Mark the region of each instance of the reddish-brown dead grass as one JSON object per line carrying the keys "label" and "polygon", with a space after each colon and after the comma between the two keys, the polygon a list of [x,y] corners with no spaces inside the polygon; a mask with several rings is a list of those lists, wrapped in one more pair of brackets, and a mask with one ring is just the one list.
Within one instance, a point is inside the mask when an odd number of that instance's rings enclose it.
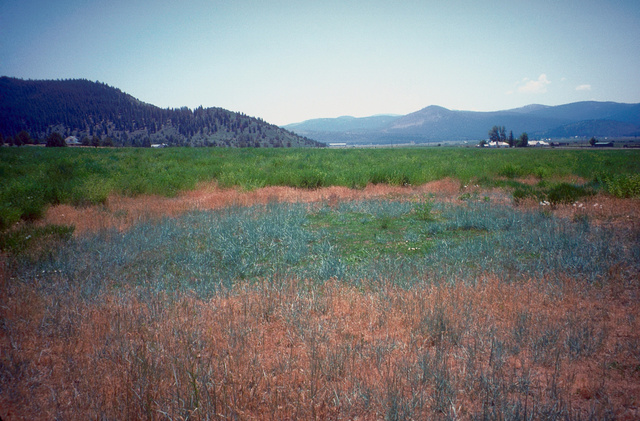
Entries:
{"label": "reddish-brown dead grass", "polygon": [[517,206],[524,209],[537,209],[550,212],[556,216],[573,220],[580,218],[587,218],[591,223],[616,228],[626,228],[637,232],[640,228],[640,199],[632,198],[619,198],[603,193],[595,194],[597,195],[581,198],[578,202],[568,204],[544,205],[533,199],[528,199],[520,201]]}
{"label": "reddish-brown dead grass", "polygon": [[[515,388],[520,377],[529,377],[531,387],[527,393],[504,390],[512,398],[539,404],[560,402],[583,416],[608,405],[620,419],[636,419],[640,387],[639,360],[630,347],[640,342],[640,310],[634,303],[637,284],[614,293],[608,288],[585,289],[571,280],[550,291],[535,281],[509,285],[489,277],[476,285],[421,286],[408,290],[388,286],[377,290],[362,290],[333,281],[315,289],[303,282],[292,281],[277,288],[269,285],[239,287],[223,296],[202,300],[187,295],[171,298],[161,295],[140,300],[132,290],[102,296],[99,301],[86,302],[70,295],[63,298],[46,296],[25,285],[14,287],[3,296],[2,316],[6,326],[1,340],[4,387],[0,403],[3,419],[97,418],[179,418],[306,419],[313,418],[382,419],[390,409],[391,399],[415,403],[414,418],[434,418],[453,411],[461,420],[482,412],[485,395],[481,385],[489,379],[501,387]],[[568,323],[593,327],[604,339],[596,354],[569,358],[562,349],[562,339],[541,357],[535,357],[525,341],[520,352],[511,351],[500,366],[491,365],[496,340],[507,348],[514,345],[513,332],[522,313],[533,318],[527,326],[529,338],[541,337],[547,329],[566,327]],[[452,388],[452,402],[439,403],[433,373],[445,375]],[[429,327],[429,319],[443,317],[443,329]],[[432,361],[423,372],[421,361]]]}

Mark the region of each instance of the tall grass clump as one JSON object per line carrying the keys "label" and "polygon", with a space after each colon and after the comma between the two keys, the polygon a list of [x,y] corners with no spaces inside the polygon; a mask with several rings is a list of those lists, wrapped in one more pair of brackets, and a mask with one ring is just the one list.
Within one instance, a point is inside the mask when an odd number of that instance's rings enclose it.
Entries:
{"label": "tall grass clump", "polygon": [[[506,164],[498,171],[498,175],[508,178],[512,178],[524,176],[525,174],[523,170],[519,167],[515,166],[511,164]],[[538,173],[537,171],[536,174]]]}
{"label": "tall grass clump", "polygon": [[595,194],[593,190],[584,186],[578,186],[568,183],[561,183],[550,188],[546,193],[548,201],[552,204],[558,204],[562,203],[566,204],[573,203],[582,198],[588,196]]}
{"label": "tall grass clump", "polygon": [[565,182],[555,183],[547,183],[543,181],[533,186],[520,183],[514,183],[515,186],[512,195],[513,199],[517,203],[524,199],[533,198],[539,201],[546,201],[553,205],[566,204],[574,203],[581,199],[595,195],[597,191],[597,183],[591,182],[583,185]]}
{"label": "tall grass clump", "polygon": [[625,175],[618,175],[606,178],[604,178],[604,183],[608,192],[616,197],[625,198],[635,198],[640,197],[640,174],[627,174]]}

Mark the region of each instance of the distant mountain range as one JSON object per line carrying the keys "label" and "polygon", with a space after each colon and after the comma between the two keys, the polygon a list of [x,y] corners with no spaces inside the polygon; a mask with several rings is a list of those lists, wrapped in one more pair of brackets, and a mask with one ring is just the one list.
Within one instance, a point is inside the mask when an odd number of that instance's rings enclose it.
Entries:
{"label": "distant mountain range", "polygon": [[382,115],[362,118],[344,117],[330,119],[316,119],[282,126],[296,133],[326,143],[372,144],[409,143],[409,142],[422,143],[437,141],[479,141],[488,137],[488,131],[494,126],[505,126],[507,132],[513,131],[515,138],[525,131],[531,139],[552,139],[582,137],[640,137],[640,104],[629,104],[610,102],[598,102],[590,101],[554,106],[534,104],[510,110],[488,112],[456,111],[433,105],[413,113],[402,116]]}
{"label": "distant mountain range", "polygon": [[163,109],[140,101],[131,96],[105,84],[86,80],[25,80],[0,76],[0,134],[5,138],[15,137],[19,132],[26,131],[31,139],[42,142],[51,132],[58,132],[64,137],[74,136],[80,141],[98,140],[103,144],[119,146],[148,146],[153,143],[181,146],[281,147],[324,146],[320,143],[258,119],[220,108],[199,108],[192,110],[185,107],[178,109]]}

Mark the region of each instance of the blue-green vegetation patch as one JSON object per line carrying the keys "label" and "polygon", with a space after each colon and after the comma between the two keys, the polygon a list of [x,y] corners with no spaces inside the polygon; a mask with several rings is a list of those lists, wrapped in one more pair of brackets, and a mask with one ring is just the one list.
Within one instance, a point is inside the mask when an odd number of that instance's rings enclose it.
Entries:
{"label": "blue-green vegetation patch", "polygon": [[604,280],[612,268],[621,265],[637,269],[640,265],[639,242],[614,240],[612,231],[590,224],[588,219],[566,220],[539,211],[525,211],[481,201],[470,201],[462,205],[391,200],[362,200],[337,204],[293,204],[279,203],[262,206],[228,208],[223,210],[194,212],[178,217],[140,224],[125,232],[106,231],[69,241],[57,254],[24,265],[20,275],[23,279],[57,280],[91,297],[105,288],[117,288],[127,285],[156,291],[190,290],[206,297],[241,282],[265,282],[278,283],[291,278],[305,279],[320,283],[332,278],[356,284],[390,283],[408,287],[418,282],[475,282],[479,277],[490,274],[508,282],[532,278],[554,282],[564,275],[591,282]]}

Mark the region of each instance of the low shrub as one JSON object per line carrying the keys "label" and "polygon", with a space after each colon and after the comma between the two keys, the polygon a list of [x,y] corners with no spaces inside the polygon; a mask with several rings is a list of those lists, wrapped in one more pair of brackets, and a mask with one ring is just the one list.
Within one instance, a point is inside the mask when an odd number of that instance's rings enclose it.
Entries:
{"label": "low shrub", "polygon": [[436,220],[433,211],[433,203],[430,201],[424,201],[415,206],[415,213],[418,220],[425,221],[431,221]]}
{"label": "low shrub", "polygon": [[513,191],[512,196],[515,202],[517,203],[528,198],[532,198],[536,196],[537,192],[532,188],[531,187],[522,185],[524,186],[519,186]]}
{"label": "low shrub", "polygon": [[533,174],[537,179],[541,180],[547,177],[550,171],[547,169],[543,167],[539,166],[534,169]]}

